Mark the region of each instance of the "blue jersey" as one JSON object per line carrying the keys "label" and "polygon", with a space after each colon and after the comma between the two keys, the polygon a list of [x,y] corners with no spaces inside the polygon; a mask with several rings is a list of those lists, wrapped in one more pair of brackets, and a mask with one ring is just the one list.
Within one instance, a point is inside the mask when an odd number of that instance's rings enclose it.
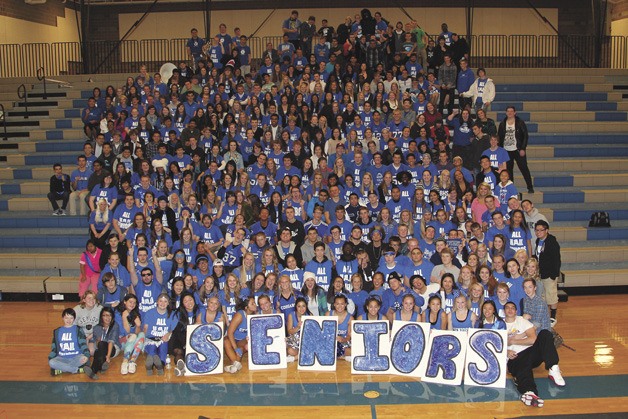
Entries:
{"label": "blue jersey", "polygon": [[509,286],[510,296],[509,300],[516,304],[517,308],[517,314],[522,313],[523,306],[522,303],[522,299],[526,297],[523,286],[524,278],[520,276],[521,277],[515,278],[507,278],[503,281]]}
{"label": "blue jersey", "polygon": [[515,252],[521,249],[529,251],[528,246],[528,242],[529,238],[528,233],[528,229],[520,227],[516,227],[514,228],[510,228],[507,230],[508,234],[507,238],[509,239],[509,248]]}
{"label": "blue jersey", "polygon": [[367,169],[372,176],[374,185],[380,185],[382,182],[384,173],[388,170],[387,166],[383,165],[379,168],[374,165],[370,165]]}
{"label": "blue jersey", "polygon": [[98,285],[98,289],[102,289],[104,286],[102,280],[104,274],[109,272],[113,274],[116,280],[116,285],[127,288],[131,286],[131,282],[130,275],[127,269],[123,266],[119,266],[113,270],[109,263],[107,263],[101,272],[99,281]]}
{"label": "blue jersey", "polygon": [[144,200],[144,198],[147,192],[152,192],[154,197],[157,198],[162,195],[154,186],[150,185],[147,189],[144,189],[144,188],[140,186],[135,190],[134,194],[134,198],[140,200],[139,204],[143,206]]}
{"label": "blue jersey", "polygon": [[515,185],[510,181],[505,185],[500,184],[502,183],[498,183],[493,187],[494,194],[499,200],[500,205],[507,207],[508,201],[511,197],[518,197],[518,191]]}
{"label": "blue jersey", "polygon": [[199,57],[202,53],[202,48],[205,44],[205,40],[199,37],[194,38],[194,37],[189,39],[186,45],[190,50],[191,54],[196,57]]}
{"label": "blue jersey", "polygon": [[269,185],[266,192],[264,192],[262,188],[258,185],[256,185],[251,188],[250,193],[260,198],[260,202],[261,201],[263,205],[268,205],[271,196],[274,191],[273,187]]}
{"label": "blue jersey", "polygon": [[259,221],[251,226],[251,234],[256,234],[260,232],[264,233],[266,237],[267,243],[272,245],[272,244],[276,243],[276,239],[278,227],[275,223],[269,221],[265,227],[261,225]]}
{"label": "blue jersey", "polygon": [[206,227],[203,225],[199,225],[199,227],[197,230],[198,236],[200,240],[206,243],[212,244],[217,242],[224,238],[222,233],[220,229],[215,225],[210,225],[210,227]]}
{"label": "blue jersey", "polygon": [[344,280],[345,286],[350,292],[352,289],[351,279],[352,275],[358,272],[358,263],[357,258],[349,261],[345,261],[339,258],[336,263],[336,270],[338,275]]}
{"label": "blue jersey", "polygon": [[241,265],[242,257],[243,257],[242,244],[236,245],[232,243],[225,248],[225,252],[222,258],[225,267],[232,269]]}
{"label": "blue jersey", "polygon": [[284,274],[289,276],[291,281],[292,287],[299,290],[303,287],[303,275],[304,271],[300,268],[292,269],[285,268],[285,269],[281,271],[280,275],[284,275]]}
{"label": "blue jersey", "polygon": [[290,294],[288,298],[284,297],[281,293],[278,296],[277,294],[275,303],[277,310],[284,314],[284,317],[287,323],[288,316],[295,312],[296,299],[301,296],[301,292],[296,291]]}
{"label": "blue jersey", "polygon": [[348,240],[353,225],[350,221],[346,220],[339,222],[336,219],[331,222],[329,226],[330,231],[334,226],[338,226],[340,229],[340,237],[342,241],[344,241]]}
{"label": "blue jersey", "polygon": [[317,232],[318,236],[322,238],[326,237],[329,233],[329,228],[327,224],[321,221],[320,223],[316,224],[313,223],[313,219],[304,224],[304,230],[307,234],[307,232],[310,228],[314,228]]}
{"label": "blue jersey", "polygon": [[196,248],[196,244],[192,242],[187,244],[181,242],[181,240],[177,240],[173,245],[172,250],[173,255],[178,249],[182,249],[186,256],[186,260],[188,264],[194,264],[196,259],[197,253]]}
{"label": "blue jersey", "polygon": [[91,169],[84,168],[86,169],[82,171],[77,169],[72,172],[70,178],[71,182],[76,182],[77,184],[76,190],[79,191],[84,190],[88,188],[88,180],[92,173],[93,173]]}
{"label": "blue jersey", "polygon": [[218,69],[222,69],[223,66],[221,61],[223,56],[222,50],[221,49],[219,45],[215,45],[217,46],[211,46],[208,51],[208,56],[214,65],[214,67]]}
{"label": "blue jersey", "polygon": [[242,46],[242,45],[238,47],[240,64],[243,65],[249,65],[250,61],[251,50],[249,46],[248,45]]}
{"label": "blue jersey", "polygon": [[471,141],[473,134],[471,129],[472,121],[462,121],[461,118],[455,118],[449,123],[454,129],[453,144],[456,146],[466,147],[471,145]]}
{"label": "blue jersey", "polygon": [[316,259],[312,259],[311,261],[307,263],[305,268],[305,272],[313,272],[316,276],[316,282],[325,292],[328,290],[332,276],[332,263],[328,258],[324,257],[322,262],[318,262]]}
{"label": "blue jersey", "polygon": [[442,319],[441,314],[443,313],[443,309],[439,309],[439,310],[436,316],[436,320],[437,321],[433,322],[430,320],[431,312],[432,312],[430,308],[427,308],[425,312],[426,320],[430,323],[430,327],[431,329],[442,330]]}
{"label": "blue jersey", "polygon": [[55,339],[57,354],[58,357],[67,358],[74,357],[82,353],[80,347],[78,333],[79,335],[79,326],[73,325],[69,327],[62,326],[55,330]]}
{"label": "blue jersey", "polygon": [[398,124],[393,121],[390,122],[388,126],[391,132],[392,137],[396,138],[400,138],[402,135],[403,128],[407,127],[407,125],[402,119]]}
{"label": "blue jersey", "polygon": [[171,331],[173,331],[177,324],[177,320],[175,316],[169,315],[167,311],[164,313],[159,313],[156,307],[146,312],[142,319],[143,326],[148,326],[146,334],[146,338],[161,338]]}
{"label": "blue jersey", "polygon": [[426,280],[426,285],[430,285],[430,279],[431,275],[434,265],[428,260],[423,259],[422,263],[419,265],[415,265],[412,263],[405,265],[402,270],[403,275],[409,279],[410,278],[415,275],[420,275]]}
{"label": "blue jersey", "polygon": [[459,296],[460,294],[458,290],[453,290],[452,293],[446,293],[443,291],[441,291],[441,297],[443,304],[443,308],[447,314],[448,314],[453,311],[454,303],[455,298]]}
{"label": "blue jersey", "polygon": [[101,199],[105,199],[110,206],[113,201],[117,199],[117,189],[112,186],[107,188],[96,185],[93,189],[90,196],[95,197],[95,204]]}
{"label": "blue jersey", "polygon": [[354,302],[355,308],[355,315],[357,319],[357,317],[365,314],[365,303],[369,296],[367,292],[363,290],[359,290],[361,291],[349,293],[348,298]]}
{"label": "blue jersey", "polygon": [[469,329],[474,327],[472,320],[472,311],[467,309],[467,316],[462,320],[458,319],[456,311],[452,311],[451,315],[452,319],[452,327],[454,331],[466,331]]}
{"label": "blue jersey", "polygon": [[[236,312],[236,306],[238,302],[238,298],[236,298],[235,294],[227,291],[228,290],[221,290],[218,295],[220,301],[223,307],[225,307],[226,313],[227,313],[228,321],[232,320],[233,316]],[[243,300],[247,298],[250,294],[249,288],[244,288],[240,290],[239,300]]]}
{"label": "blue jersey", "polygon": [[225,203],[222,209],[221,217],[214,222],[219,226],[224,225],[228,225],[233,223],[234,221],[237,209],[237,204],[231,205]]}
{"label": "blue jersey", "polygon": [[391,309],[395,312],[400,311],[402,307],[403,301],[404,296],[408,293],[401,289],[398,295],[394,293],[392,289],[389,288],[383,292],[382,299],[382,305],[380,309],[380,313],[385,314]]}
{"label": "blue jersey", "polygon": [[237,342],[246,339],[248,335],[248,324],[246,312],[243,310],[238,311],[238,312],[241,316],[241,321],[239,325],[234,332],[234,338]]}
{"label": "blue jersey", "polygon": [[161,285],[157,281],[153,280],[150,284],[146,284],[140,279],[134,287],[135,293],[138,299],[138,307],[141,313],[143,314],[156,307],[157,298],[163,289]]}
{"label": "blue jersey", "polygon": [[487,149],[483,151],[482,156],[486,156],[490,158],[492,168],[498,169],[501,164],[509,161],[510,159],[508,152],[502,147],[497,147],[496,150]]}
{"label": "blue jersey", "polygon": [[[420,314],[415,311],[413,311],[411,317],[409,321],[416,322],[418,318],[418,314]],[[395,312],[395,320],[402,320],[401,314],[401,310]]]}
{"label": "blue jersey", "polygon": [[409,199],[400,198],[396,203],[392,198],[385,205],[389,210],[393,219],[396,223],[400,223],[400,215],[403,210],[412,210],[411,203]]}

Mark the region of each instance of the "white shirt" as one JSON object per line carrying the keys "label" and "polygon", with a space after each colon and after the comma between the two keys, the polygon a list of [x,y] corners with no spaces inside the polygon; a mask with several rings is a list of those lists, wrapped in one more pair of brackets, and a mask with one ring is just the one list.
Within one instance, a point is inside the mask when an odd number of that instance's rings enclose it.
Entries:
{"label": "white shirt", "polygon": [[[526,319],[520,316],[516,316],[515,322],[510,323],[506,322],[506,328],[509,336],[525,334],[527,330],[534,327],[532,323]],[[526,349],[532,345],[510,345],[507,349],[519,353]]]}

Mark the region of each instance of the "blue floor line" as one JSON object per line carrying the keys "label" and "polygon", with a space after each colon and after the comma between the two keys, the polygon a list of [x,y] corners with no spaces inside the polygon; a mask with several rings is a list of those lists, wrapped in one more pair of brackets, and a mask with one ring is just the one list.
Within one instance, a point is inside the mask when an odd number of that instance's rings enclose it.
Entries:
{"label": "blue floor line", "polygon": [[[413,381],[409,382],[294,383],[282,383],[278,380],[267,384],[223,384],[219,376],[207,376],[206,380],[214,383],[201,382],[161,383],[114,383],[72,382],[70,376],[64,376],[57,381],[47,382],[19,381],[0,381],[0,403],[47,404],[109,404],[229,406],[320,406],[451,403],[510,401],[519,401],[519,395],[509,378],[506,389],[499,389],[483,387],[439,385]],[[539,394],[548,403],[556,399],[578,399],[620,397],[628,397],[628,375],[591,376],[566,377],[567,387],[557,388],[546,377],[536,378]],[[364,392],[372,390],[380,392],[379,398],[370,400],[364,397]]]}

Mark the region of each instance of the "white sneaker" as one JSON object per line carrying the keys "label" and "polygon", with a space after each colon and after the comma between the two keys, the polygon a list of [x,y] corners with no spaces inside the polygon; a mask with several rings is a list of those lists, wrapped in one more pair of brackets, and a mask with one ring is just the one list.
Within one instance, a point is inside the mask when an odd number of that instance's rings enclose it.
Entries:
{"label": "white sneaker", "polygon": [[550,318],[550,324],[551,328],[554,328],[557,323],[557,320],[554,318]]}
{"label": "white sneaker", "polygon": [[530,391],[528,391],[521,396],[521,401],[527,406],[535,407],[539,407],[539,408],[543,407],[544,403],[543,399],[539,398],[534,392]]}
{"label": "white sneaker", "polygon": [[61,216],[65,216],[67,215],[65,210],[61,209],[59,211],[59,215]]}
{"label": "white sneaker", "polygon": [[128,365],[128,371],[131,375],[132,374],[136,373],[136,370],[137,366],[135,362],[130,362]]}
{"label": "white sneaker", "polygon": [[554,384],[560,387],[562,387],[566,386],[566,382],[562,376],[560,369],[558,365],[553,365],[549,370],[549,376],[550,380],[554,382]]}
{"label": "white sneaker", "polygon": [[352,356],[346,356],[344,357],[345,361],[350,362],[352,362]]}
{"label": "white sneaker", "polygon": [[129,365],[128,361],[124,360],[122,363],[121,368],[121,375],[127,375],[129,371]]}
{"label": "white sneaker", "polygon": [[60,210],[56,210],[52,212],[52,215],[55,216],[59,216],[60,214]]}
{"label": "white sneaker", "polygon": [[175,368],[175,376],[184,376],[185,374],[185,362],[182,360],[184,359],[181,359],[177,361]]}
{"label": "white sneaker", "polygon": [[286,359],[287,363],[290,363],[295,362],[295,356],[289,355],[287,355]]}
{"label": "white sneaker", "polygon": [[235,365],[229,365],[225,367],[224,366],[224,371],[233,374],[237,372]]}
{"label": "white sneaker", "polygon": [[234,373],[235,372],[237,372],[241,370],[242,369],[242,365],[239,361],[235,361],[233,365],[235,369]]}

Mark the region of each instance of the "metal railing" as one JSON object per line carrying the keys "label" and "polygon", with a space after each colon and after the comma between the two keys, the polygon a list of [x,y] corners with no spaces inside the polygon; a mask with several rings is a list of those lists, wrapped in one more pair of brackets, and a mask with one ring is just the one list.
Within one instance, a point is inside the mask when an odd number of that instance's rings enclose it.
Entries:
{"label": "metal railing", "polygon": [[[513,67],[588,68],[604,68],[627,69],[628,65],[627,36],[607,36],[600,39],[594,36],[566,35],[474,35],[468,40],[474,65],[489,67]],[[117,41],[90,41],[85,44],[88,55],[85,59],[90,73],[101,64],[98,73],[135,73],[140,64],[146,64],[150,72],[156,72],[166,62],[188,61],[186,50],[187,38],[165,39],[126,40],[116,49]],[[77,42],[55,42],[48,43],[0,44],[0,78],[15,77],[36,77],[41,66],[45,68],[48,77],[85,73],[81,44]],[[281,36],[250,37],[251,58],[260,58],[269,42],[275,47],[281,42]]]}
{"label": "metal railing", "polygon": [[29,118],[28,111],[28,93],[24,84],[22,84],[17,88],[17,92],[18,98],[19,98],[24,100],[23,105],[24,103],[25,110],[24,119],[28,119]]}
{"label": "metal railing", "polygon": [[47,98],[46,74],[44,67],[39,67],[37,71],[37,78],[38,80],[43,82],[43,99],[46,100]]}
{"label": "metal railing", "polygon": [[2,123],[3,127],[3,133],[4,131],[3,140],[8,142],[7,125],[6,117],[6,112],[3,104],[0,104],[0,122]]}

